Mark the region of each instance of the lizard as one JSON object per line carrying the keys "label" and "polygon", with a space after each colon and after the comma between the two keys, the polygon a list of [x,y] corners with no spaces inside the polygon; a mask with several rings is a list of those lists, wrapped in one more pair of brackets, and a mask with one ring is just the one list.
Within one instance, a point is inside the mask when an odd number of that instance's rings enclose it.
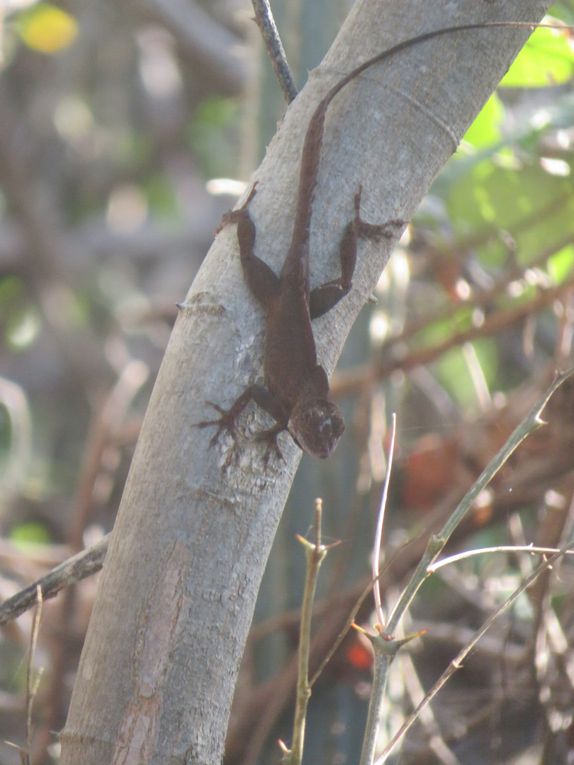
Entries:
{"label": "lizard", "polygon": [[219,418],[196,423],[197,427],[217,426],[209,445],[214,445],[225,430],[235,439],[237,418],[252,400],[276,421],[274,426],[259,433],[256,438],[267,443],[266,462],[272,448],[282,458],[276,437],[286,429],[297,445],[312,456],[324,459],[331,455],[346,428],[341,413],[329,395],[329,383],[325,369],[318,362],[311,321],[332,309],[351,290],[359,239],[391,238],[407,224],[401,220],[392,220],[380,225],[368,224],[360,216],[361,186],[357,190],[354,200],[354,217],[346,226],[340,244],[341,277],[311,290],[309,281],[310,235],[313,201],[316,189],[327,111],[334,98],[351,82],[367,69],[412,46],[446,34],[475,29],[509,27],[527,28],[544,27],[556,28],[556,25],[524,22],[501,21],[463,24],[424,32],[380,52],[354,68],[331,87],[314,110],[305,133],[299,168],[298,186],[292,235],[288,251],[279,275],[255,254],[256,227],[249,212],[249,205],[258,190],[256,181],[241,207],[225,214],[217,231],[230,224],[236,224],[240,259],[245,281],[264,311],[265,337],[263,360],[265,385],[251,384],[227,410],[212,401],[205,402],[219,413]]}

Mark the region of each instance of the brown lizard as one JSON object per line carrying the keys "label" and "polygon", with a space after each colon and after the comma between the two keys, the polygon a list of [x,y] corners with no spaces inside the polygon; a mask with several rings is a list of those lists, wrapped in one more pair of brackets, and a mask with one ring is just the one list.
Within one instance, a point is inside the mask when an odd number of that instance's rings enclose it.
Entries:
{"label": "brown lizard", "polygon": [[264,385],[250,385],[228,409],[207,401],[221,415],[218,419],[199,422],[198,427],[217,426],[211,446],[225,430],[234,437],[237,418],[250,401],[254,401],[274,418],[277,425],[258,434],[257,439],[267,442],[267,457],[272,447],[281,456],[276,440],[279,433],[286,429],[300,448],[315,457],[327,458],[335,448],[344,430],[344,421],[337,407],[329,398],[329,384],[325,369],[318,363],[311,321],[334,307],[351,289],[359,238],[392,238],[406,223],[394,219],[382,225],[367,224],[360,216],[361,186],[355,196],[355,215],[344,231],[340,247],[341,277],[312,290],[309,283],[309,248],[312,205],[317,183],[326,113],[335,96],[348,84],[368,68],[409,47],[448,33],[491,27],[535,28],[554,25],[520,22],[487,22],[460,25],[433,30],[403,41],[377,54],[355,68],[335,84],[320,101],[313,114],[306,132],[301,158],[294,225],[290,246],[279,276],[254,253],[256,228],[247,208],[256,193],[256,183],[241,207],[224,215],[220,229],[230,223],[236,223],[241,264],[246,282],[263,309],[265,317]]}

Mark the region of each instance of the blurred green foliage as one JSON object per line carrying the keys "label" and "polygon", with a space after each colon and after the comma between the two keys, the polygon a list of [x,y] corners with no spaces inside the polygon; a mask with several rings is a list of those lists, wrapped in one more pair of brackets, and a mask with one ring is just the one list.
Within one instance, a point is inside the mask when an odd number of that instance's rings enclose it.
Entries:
{"label": "blurred green foliage", "polygon": [[38,522],[29,522],[16,525],[11,530],[9,536],[10,541],[24,552],[31,546],[48,544],[51,540],[51,536],[47,528],[42,524]]}
{"label": "blurred green foliage", "polygon": [[232,136],[237,125],[240,110],[236,100],[225,98],[207,98],[199,105],[189,129],[189,142],[194,155],[199,159],[202,172],[205,178],[212,178],[230,176],[230,168],[236,167],[236,148]]}

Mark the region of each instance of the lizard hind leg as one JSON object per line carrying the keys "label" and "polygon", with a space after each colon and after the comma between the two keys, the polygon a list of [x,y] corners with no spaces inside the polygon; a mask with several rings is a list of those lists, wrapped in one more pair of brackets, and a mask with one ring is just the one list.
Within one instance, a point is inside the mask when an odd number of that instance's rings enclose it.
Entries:
{"label": "lizard hind leg", "polygon": [[341,240],[340,249],[341,276],[337,279],[327,283],[311,291],[310,298],[310,312],[312,320],[326,313],[338,303],[350,291],[356,263],[358,239],[371,239],[377,241],[381,238],[392,238],[396,233],[397,229],[404,226],[405,222],[397,219],[389,221],[383,224],[371,224],[362,219],[360,212],[362,186],[359,187],[354,199],[354,219],[347,224]]}
{"label": "lizard hind leg", "polygon": [[215,235],[228,225],[237,223],[245,216],[249,204],[257,192],[257,181],[255,181],[244,203],[236,210],[230,210],[224,213],[218,226],[215,231]]}
{"label": "lizard hind leg", "polygon": [[354,199],[355,213],[353,224],[356,230],[356,236],[365,239],[370,239],[377,241],[382,238],[386,238],[390,239],[396,235],[397,230],[405,226],[406,222],[400,219],[393,219],[381,224],[372,224],[362,219],[360,212],[360,208],[362,192],[362,187],[360,184]]}

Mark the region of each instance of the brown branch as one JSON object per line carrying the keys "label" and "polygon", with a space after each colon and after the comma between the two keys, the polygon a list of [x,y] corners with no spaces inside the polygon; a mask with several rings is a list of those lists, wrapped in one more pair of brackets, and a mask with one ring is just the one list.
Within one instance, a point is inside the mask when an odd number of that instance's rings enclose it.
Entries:
{"label": "brown branch", "polygon": [[435,322],[439,322],[453,317],[457,312],[475,308],[481,308],[493,301],[493,299],[505,293],[511,282],[522,279],[526,270],[544,266],[550,257],[573,242],[574,237],[571,233],[560,240],[544,250],[539,256],[527,264],[516,264],[507,271],[503,276],[496,280],[491,288],[476,290],[470,298],[455,304],[448,304],[425,316],[408,324],[400,333],[386,341],[383,347],[385,349],[398,343],[403,342]]}
{"label": "brown branch", "polygon": [[454,333],[442,342],[412,351],[401,358],[396,358],[377,365],[371,363],[336,373],[332,387],[333,395],[339,397],[351,394],[362,388],[371,381],[380,381],[388,378],[393,372],[400,371],[407,372],[419,366],[430,364],[452,349],[481,338],[489,337],[546,308],[555,300],[561,297],[574,286],[574,276],[559,285],[541,290],[533,299],[492,314],[479,326],[472,326],[465,330]]}
{"label": "brown branch", "polygon": [[44,600],[52,598],[63,589],[92,575],[102,568],[109,542],[109,535],[107,535],[91,547],[66,560],[47,574],[0,604],[0,625],[6,624],[37,604],[37,587],[41,588],[42,596]]}

